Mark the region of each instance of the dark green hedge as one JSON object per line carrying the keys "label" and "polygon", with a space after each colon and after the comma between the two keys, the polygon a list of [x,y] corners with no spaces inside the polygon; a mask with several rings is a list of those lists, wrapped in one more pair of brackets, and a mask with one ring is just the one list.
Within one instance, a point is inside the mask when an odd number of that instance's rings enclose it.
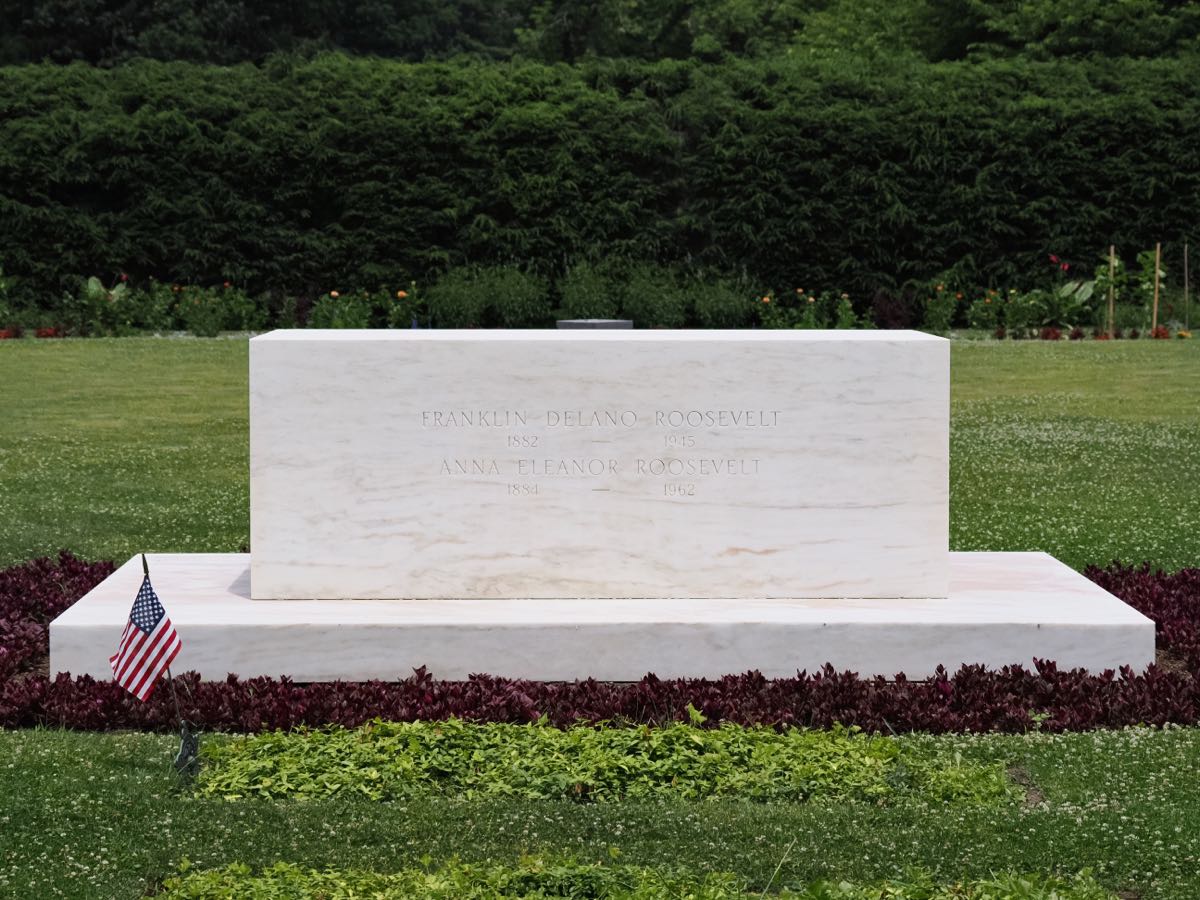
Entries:
{"label": "dark green hedge", "polygon": [[766,58],[789,52],[803,54],[836,48],[871,57],[912,55],[931,60],[1009,57],[1158,57],[1194,51],[1200,30],[1200,4],[1181,0],[805,0],[381,0],[37,0],[0,0],[0,64],[83,61],[106,67],[141,58],[223,64],[260,62],[272,53],[332,50],[416,61],[467,53],[486,59],[528,58],[546,62],[574,62],[590,57],[718,60],[727,55]]}
{"label": "dark green hedge", "polygon": [[536,0],[237,0],[156,0],[152,3],[123,0],[0,0],[0,64],[48,61],[64,63],[78,60],[108,67],[137,57],[227,64],[261,60],[274,51],[333,49],[411,59],[465,52],[496,56],[512,55],[520,28],[530,28]]}
{"label": "dark green hedge", "polygon": [[861,298],[878,287],[938,277],[966,284],[1023,286],[1042,276],[1047,252],[1090,265],[1111,241],[1130,255],[1155,241],[1182,242],[1196,219],[1200,182],[1200,68],[1194,60],[892,65],[870,70],[851,60],[742,62],[724,64],[600,62],[575,67],[532,64],[396,63],[329,55],[306,64],[276,57],[263,68],[136,62],[112,70],[44,65],[0,68],[0,262],[21,295],[48,304],[83,275],[146,277],[296,293],[422,280],[451,264],[514,264],[553,276],[580,259],[626,257],[749,275],[766,285],[838,288]]}

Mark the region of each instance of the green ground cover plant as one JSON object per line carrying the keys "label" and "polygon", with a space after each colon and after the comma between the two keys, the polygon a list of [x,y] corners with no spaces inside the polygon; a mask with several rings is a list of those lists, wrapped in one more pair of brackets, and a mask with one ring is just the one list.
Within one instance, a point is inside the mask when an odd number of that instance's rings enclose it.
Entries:
{"label": "green ground cover plant", "polygon": [[1017,794],[1000,765],[978,766],[924,752],[910,752],[903,740],[842,729],[818,730],[751,728],[727,724],[715,729],[700,729],[703,716],[689,708],[694,723],[652,728],[580,727],[561,729],[545,725],[472,724],[457,720],[434,722],[374,722],[357,729],[338,728],[270,733],[208,742],[197,787],[198,794],[228,799],[357,797],[373,800],[399,800],[428,794],[473,799],[492,797],[609,801],[669,797],[684,799],[740,798],[764,802],[800,802],[822,797],[881,803],[911,794],[937,801],[1000,804]]}
{"label": "green ground cover plant", "polygon": [[[513,866],[472,866],[461,862],[388,874],[339,870],[313,871],[282,863],[258,872],[238,863],[216,871],[196,872],[188,870],[165,881],[162,900],[223,900],[234,895],[245,900],[319,897],[323,900],[351,900],[362,897],[386,900],[487,900],[491,898],[570,897],[606,900],[747,900],[763,896],[761,891],[746,889],[736,876],[726,873],[691,875],[613,865],[557,863],[528,858]],[[940,885],[921,875],[880,885],[822,882],[804,887],[781,886],[772,895],[805,900],[1062,900],[1116,900],[1115,895],[1095,882],[1086,872],[1071,878],[1034,875],[1009,875],[972,882]]]}
{"label": "green ground cover plant", "polygon": [[1101,886],[1146,900],[1192,900],[1199,895],[1200,801],[1193,774],[1200,768],[1200,728],[1135,729],[1067,734],[913,736],[905,739],[916,753],[955,755],[972,764],[1002,763],[1025,785],[1026,800],[1001,814],[991,805],[951,804],[908,795],[885,805],[822,798],[803,804],[719,799],[701,802],[662,798],[605,803],[499,798],[472,800],[426,796],[386,803],[348,798],[304,802],[257,800],[232,803],[181,789],[169,764],[179,741],[166,734],[95,734],[40,730],[0,731],[0,896],[44,898],[130,898],[157,887],[187,859],[196,871],[242,863],[259,872],[282,861],[302,868],[394,872],[457,860],[470,864],[496,864],[524,853],[549,859],[615,863],[690,873],[729,872],[752,890],[826,880],[875,885],[921,868],[938,884],[989,879],[997,872],[1073,873],[1090,868]]}
{"label": "green ground cover plant", "polygon": [[[1200,512],[1191,482],[1200,468],[1200,444],[1194,438],[1200,407],[1194,387],[1200,347],[1195,341],[1149,342],[956,343],[951,350],[951,548],[955,550],[1044,550],[1074,566],[1145,560],[1170,570],[1197,564]],[[135,552],[237,552],[248,542],[247,342],[242,336],[213,340],[150,338],[0,342],[0,383],[5,419],[0,431],[0,566],[70,549],[85,558],[125,560]]]}
{"label": "green ground cover plant", "polygon": [[374,900],[488,900],[492,898],[569,897],[608,898],[615,900],[671,900],[685,896],[697,900],[730,900],[746,896],[730,875],[714,874],[695,876],[668,874],[625,866],[584,865],[526,860],[515,866],[493,865],[474,866],[456,861],[443,866],[389,873],[330,870],[319,872],[281,863],[257,873],[238,863],[220,870],[186,873],[167,879],[160,897],[164,900],[221,900],[233,896],[241,898],[318,898],[334,900],[368,897]]}

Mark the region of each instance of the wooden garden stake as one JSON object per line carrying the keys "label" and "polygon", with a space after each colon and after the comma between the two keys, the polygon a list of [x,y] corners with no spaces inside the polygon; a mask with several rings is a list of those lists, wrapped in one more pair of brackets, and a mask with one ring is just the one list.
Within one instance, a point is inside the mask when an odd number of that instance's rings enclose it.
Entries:
{"label": "wooden garden stake", "polygon": [[1107,333],[1110,340],[1114,339],[1115,317],[1115,246],[1110,244],[1109,266],[1108,304],[1107,325]]}
{"label": "wooden garden stake", "polygon": [[1152,337],[1157,329],[1157,321],[1159,300],[1160,282],[1159,276],[1161,264],[1161,242],[1156,243],[1155,258],[1154,287],[1152,314],[1152,327],[1151,331]]}
{"label": "wooden garden stake", "polygon": [[1185,240],[1184,248],[1183,263],[1184,287],[1185,313],[1185,330],[1190,330],[1190,305],[1189,284],[1188,261],[1188,244]]}

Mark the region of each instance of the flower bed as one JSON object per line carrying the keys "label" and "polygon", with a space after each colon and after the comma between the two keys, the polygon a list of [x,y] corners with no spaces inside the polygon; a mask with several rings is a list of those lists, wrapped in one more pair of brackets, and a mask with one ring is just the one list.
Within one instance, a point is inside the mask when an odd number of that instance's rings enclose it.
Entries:
{"label": "flower bed", "polygon": [[[184,715],[202,729],[247,732],[332,724],[354,727],[376,718],[398,721],[461,719],[477,722],[525,723],[543,718],[554,725],[603,721],[656,724],[687,720],[689,703],[713,725],[723,722],[811,727],[854,724],[869,732],[1064,731],[1120,727],[1131,724],[1196,724],[1200,717],[1200,567],[1169,574],[1114,564],[1085,574],[1157,622],[1159,647],[1167,665],[1150,666],[1144,673],[1063,671],[1047,660],[1032,670],[1017,666],[993,671],[974,665],[924,681],[860,677],[830,668],[771,680],[753,672],[712,679],[660,679],[650,674],[633,684],[596,682],[542,683],[482,675],[463,681],[440,681],[421,668],[404,681],[296,684],[288,679],[253,678],[203,682],[192,673],[177,676]],[[48,621],[114,570],[110,562],[85,563],[65,553],[56,561],[40,559],[0,572],[0,727],[58,726],[88,730],[131,728],[172,731],[174,718],[169,691],[159,691],[144,704],[110,682],[45,674]]]}

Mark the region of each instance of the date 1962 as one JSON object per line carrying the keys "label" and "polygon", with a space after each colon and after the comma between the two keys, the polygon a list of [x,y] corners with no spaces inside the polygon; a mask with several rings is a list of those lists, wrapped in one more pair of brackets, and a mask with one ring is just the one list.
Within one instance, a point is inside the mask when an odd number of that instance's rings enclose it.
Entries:
{"label": "date 1962", "polygon": [[695,496],[696,491],[694,483],[672,483],[663,484],[663,495],[669,497],[676,497]]}

